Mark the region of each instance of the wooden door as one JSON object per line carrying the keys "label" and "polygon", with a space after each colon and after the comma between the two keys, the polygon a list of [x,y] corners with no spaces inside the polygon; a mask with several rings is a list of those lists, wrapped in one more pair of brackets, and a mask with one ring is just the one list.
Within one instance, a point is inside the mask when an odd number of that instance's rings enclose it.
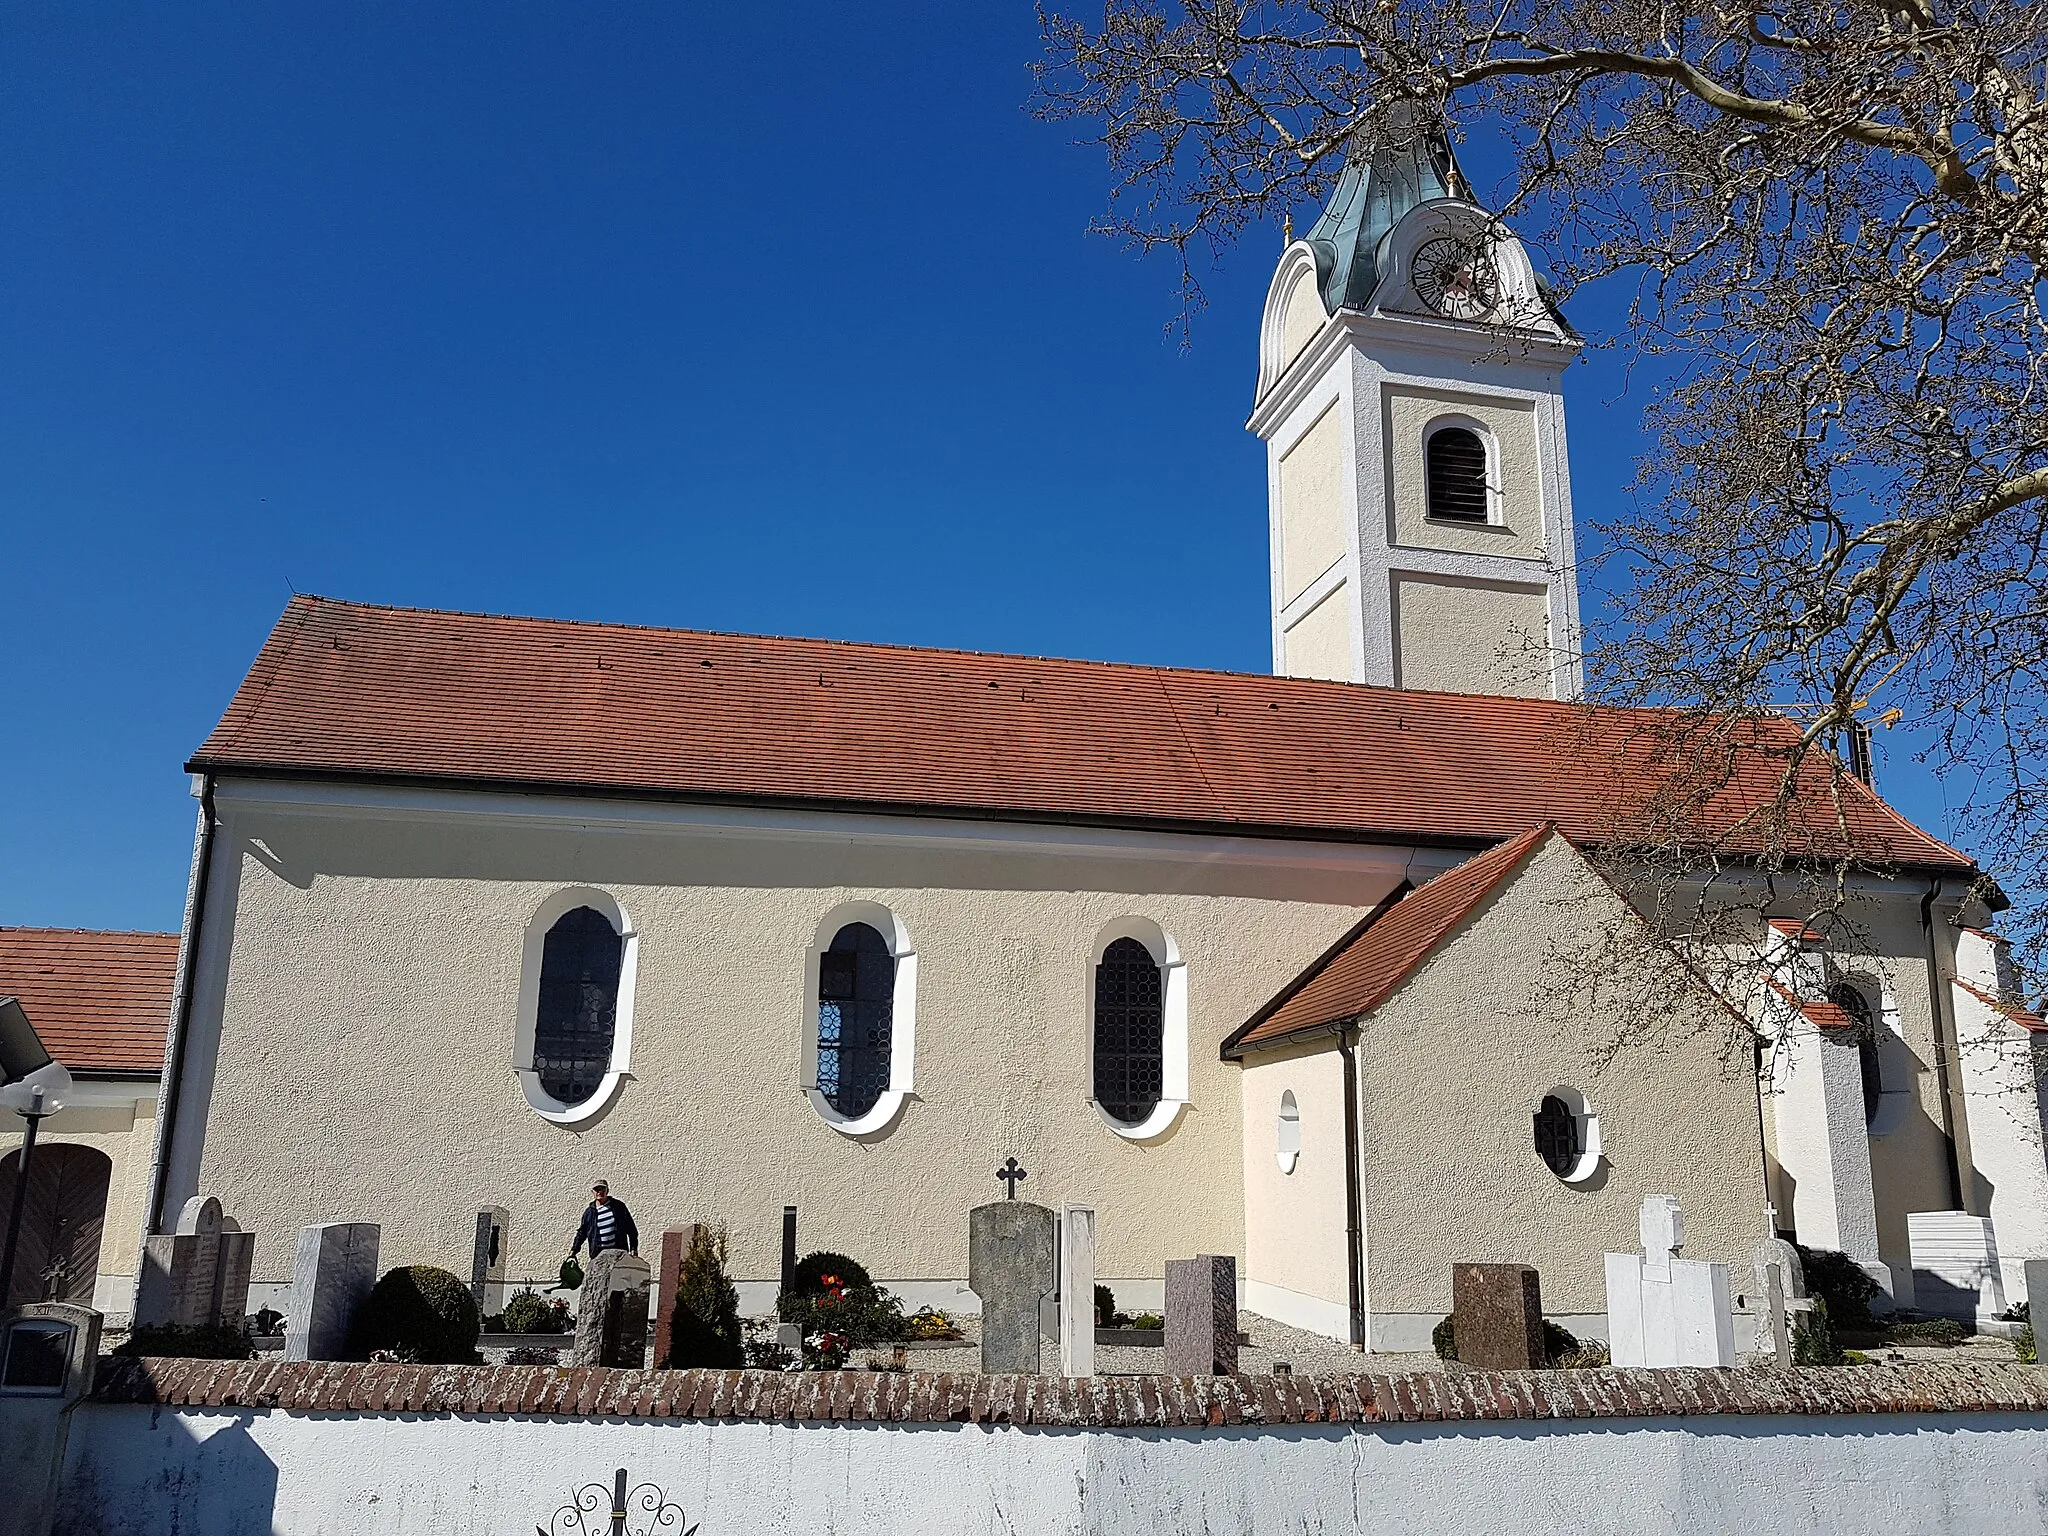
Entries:
{"label": "wooden door", "polygon": [[[34,1149],[13,1277],[6,1305],[45,1300],[92,1303],[111,1172],[110,1158],[93,1148],[44,1140]],[[11,1211],[19,1176],[20,1156],[18,1149],[0,1160],[0,1223]]]}

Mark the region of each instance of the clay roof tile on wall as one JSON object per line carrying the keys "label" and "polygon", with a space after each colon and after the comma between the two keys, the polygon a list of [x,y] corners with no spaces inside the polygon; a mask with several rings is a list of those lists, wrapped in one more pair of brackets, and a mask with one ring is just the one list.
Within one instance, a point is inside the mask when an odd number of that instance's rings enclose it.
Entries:
{"label": "clay roof tile on wall", "polygon": [[0,995],[17,997],[50,1055],[73,1072],[153,1074],[161,1072],[179,945],[177,934],[47,929],[0,927]]}
{"label": "clay roof tile on wall", "polygon": [[[1404,691],[1307,680],[1079,661],[398,609],[303,597],[292,600],[220,722],[189,764],[195,772],[446,780],[513,789],[619,793],[1356,839],[1370,837],[1487,845],[1546,817],[1582,843],[1611,837],[1621,808],[1657,777],[1663,715],[1538,700]],[[1845,811],[1857,858],[1917,868],[1970,870],[1970,861],[1908,823],[1858,783],[1850,785]],[[1760,759],[1717,802],[1738,807],[1767,798],[1780,769]],[[1832,837],[1832,805],[1813,819]]]}

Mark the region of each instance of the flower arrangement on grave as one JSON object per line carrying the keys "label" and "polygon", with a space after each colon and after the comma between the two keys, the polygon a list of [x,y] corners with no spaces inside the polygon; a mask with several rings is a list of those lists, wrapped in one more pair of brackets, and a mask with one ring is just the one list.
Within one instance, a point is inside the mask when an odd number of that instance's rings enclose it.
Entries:
{"label": "flower arrangement on grave", "polygon": [[803,1347],[804,1365],[806,1370],[823,1371],[845,1369],[853,1344],[846,1334],[827,1331],[812,1337],[806,1336]]}
{"label": "flower arrangement on grave", "polygon": [[955,1319],[943,1310],[926,1306],[920,1308],[904,1321],[903,1336],[906,1340],[923,1341],[960,1339],[964,1337]]}
{"label": "flower arrangement on grave", "polygon": [[906,1321],[899,1301],[885,1289],[874,1284],[863,1267],[845,1255],[822,1251],[807,1255],[796,1267],[791,1284],[778,1296],[777,1313],[782,1321],[799,1324],[807,1340],[822,1334],[844,1335],[850,1346],[899,1341],[905,1337]]}

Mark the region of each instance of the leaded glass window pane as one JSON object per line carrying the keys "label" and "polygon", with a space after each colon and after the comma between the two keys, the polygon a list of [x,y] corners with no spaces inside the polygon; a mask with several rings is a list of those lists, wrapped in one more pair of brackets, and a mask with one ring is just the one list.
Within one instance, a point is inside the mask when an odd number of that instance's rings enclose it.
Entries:
{"label": "leaded glass window pane", "polygon": [[1560,1178],[1570,1177],[1583,1153],[1578,1117],[1562,1099],[1554,1095],[1546,1095],[1533,1119],[1534,1146],[1545,1163]]}
{"label": "leaded glass window pane", "polygon": [[1109,944],[1095,970],[1093,1097],[1114,1120],[1133,1125],[1143,1122],[1158,1105],[1162,1092],[1164,1028],[1164,990],[1162,973],[1146,946],[1134,939],[1124,937]]}
{"label": "leaded glass window pane", "polygon": [[817,1045],[819,1091],[837,1113],[855,1119],[871,1110],[890,1083],[895,961],[881,933],[866,923],[853,923],[840,930],[820,958]]}
{"label": "leaded glass window pane", "polygon": [[544,939],[533,1065],[544,1091],[566,1106],[581,1103],[594,1093],[611,1065],[624,940],[603,914],[589,907],[578,907],[557,920]]}

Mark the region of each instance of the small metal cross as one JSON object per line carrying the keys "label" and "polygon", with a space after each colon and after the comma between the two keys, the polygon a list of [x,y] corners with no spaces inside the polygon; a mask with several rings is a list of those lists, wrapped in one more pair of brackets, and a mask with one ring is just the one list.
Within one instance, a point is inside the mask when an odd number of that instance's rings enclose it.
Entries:
{"label": "small metal cross", "polygon": [[1003,1167],[998,1169],[995,1176],[1006,1185],[1006,1199],[1016,1200],[1016,1186],[1018,1181],[1028,1177],[1027,1171],[1019,1165],[1014,1157],[1009,1157]]}

